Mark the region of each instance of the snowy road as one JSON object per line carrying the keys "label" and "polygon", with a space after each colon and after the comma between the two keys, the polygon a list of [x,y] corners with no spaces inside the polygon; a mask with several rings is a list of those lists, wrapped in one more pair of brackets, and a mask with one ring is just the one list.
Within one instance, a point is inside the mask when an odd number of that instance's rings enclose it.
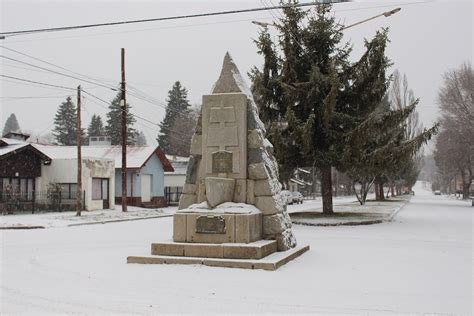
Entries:
{"label": "snowy road", "polygon": [[394,222],[370,226],[342,227],[318,227],[294,226],[299,243],[311,245],[311,251],[275,272],[191,266],[167,265],[129,265],[125,264],[127,255],[148,254],[150,242],[170,238],[172,218],[168,218],[110,224],[51,229],[1,232],[1,269],[0,314],[53,314],[76,313],[98,314],[215,313],[271,313],[378,314],[407,313],[472,314],[473,284],[472,230],[474,209],[469,203],[436,196],[417,187],[416,196],[398,215]]}

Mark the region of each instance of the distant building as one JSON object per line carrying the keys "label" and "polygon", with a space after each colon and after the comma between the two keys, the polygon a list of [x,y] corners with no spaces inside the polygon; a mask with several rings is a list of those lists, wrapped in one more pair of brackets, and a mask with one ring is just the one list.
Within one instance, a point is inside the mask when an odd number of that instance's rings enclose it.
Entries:
{"label": "distant building", "polygon": [[173,166],[174,172],[165,172],[165,178],[164,182],[165,188],[165,195],[168,205],[178,204],[183,188],[186,179],[187,165],[188,167],[189,157],[185,157],[170,155],[166,155],[167,158]]}
{"label": "distant building", "polygon": [[89,146],[110,146],[111,144],[111,137],[109,136],[92,136],[90,137],[89,138]]}
{"label": "distant building", "polygon": [[[72,156],[68,153],[59,154],[53,149],[61,146],[45,146],[27,143],[23,140],[3,138],[0,141],[0,207],[3,211],[14,203],[15,210],[31,211],[45,209],[57,208],[61,210],[71,210],[75,208],[77,188],[77,156]],[[83,209],[91,210],[115,208],[110,198],[114,197],[114,186],[109,185],[114,183],[115,170],[113,160],[94,157],[87,157],[83,154],[82,163],[82,171]],[[56,187],[55,191],[50,191],[52,184]]]}
{"label": "distant building", "polygon": [[[129,145],[127,148],[127,197],[128,205],[147,207],[162,207],[166,205],[166,201],[164,193],[164,173],[174,171],[173,167],[159,147],[147,146],[137,146]],[[82,146],[82,153],[83,157],[94,157],[104,159],[109,159],[114,161],[115,171],[114,184],[115,204],[121,204],[122,194],[122,176],[121,172],[122,160],[122,150],[121,146]],[[71,159],[77,156],[77,150],[76,146],[47,146],[34,144],[35,147],[51,156],[63,159]]]}

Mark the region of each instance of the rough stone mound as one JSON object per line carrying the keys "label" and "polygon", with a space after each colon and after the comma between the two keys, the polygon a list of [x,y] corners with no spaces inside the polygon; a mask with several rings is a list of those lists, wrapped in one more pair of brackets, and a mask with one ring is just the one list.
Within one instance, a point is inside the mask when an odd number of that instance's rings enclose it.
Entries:
{"label": "rough stone mound", "polygon": [[[250,90],[245,83],[230,55],[226,53],[221,73],[212,90],[212,95],[235,93],[242,93],[246,95],[247,101],[247,173],[245,183],[240,185],[245,188],[245,192],[234,193],[233,202],[253,205],[261,211],[263,216],[263,238],[277,240],[279,252],[296,246],[296,240],[292,232],[290,219],[287,213],[285,204],[280,197],[281,186],[278,180],[278,165],[273,155],[273,146],[264,136],[266,132],[263,124],[259,117],[257,108]],[[203,174],[202,155],[202,144],[203,140],[202,129],[202,111],[195,132],[192,138],[191,155],[188,166],[185,184],[179,205],[179,209],[188,208],[190,205],[206,201],[206,186],[200,178]]]}

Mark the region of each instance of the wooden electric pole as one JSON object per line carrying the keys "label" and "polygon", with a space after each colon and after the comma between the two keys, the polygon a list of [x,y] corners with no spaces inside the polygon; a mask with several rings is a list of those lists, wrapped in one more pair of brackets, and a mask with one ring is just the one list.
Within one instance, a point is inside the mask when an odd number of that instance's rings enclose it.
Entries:
{"label": "wooden electric pole", "polygon": [[125,71],[125,49],[121,47],[121,92],[122,120],[122,168],[121,172],[122,178],[122,211],[127,213],[127,175],[126,162],[127,138],[127,113],[126,94]]}
{"label": "wooden electric pole", "polygon": [[77,180],[76,203],[76,216],[81,216],[82,204],[82,164],[81,141],[81,130],[82,132],[81,125],[81,88],[80,84],[77,88],[77,116],[76,125],[77,133],[76,131],[77,154]]}

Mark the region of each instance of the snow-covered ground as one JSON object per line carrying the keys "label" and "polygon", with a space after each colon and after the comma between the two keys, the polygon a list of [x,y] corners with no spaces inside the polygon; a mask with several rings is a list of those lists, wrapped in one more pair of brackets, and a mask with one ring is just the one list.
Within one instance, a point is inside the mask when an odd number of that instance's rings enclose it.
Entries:
{"label": "snow-covered ground", "polygon": [[[320,197],[310,200],[303,200],[305,201],[301,204],[297,204],[289,205],[287,207],[288,212],[291,213],[307,210],[321,208],[322,206],[322,201],[321,197]],[[346,204],[348,203],[357,202],[357,199],[355,195],[353,196],[342,196],[334,197],[333,200],[333,204],[336,205]],[[374,198],[374,194],[369,194],[368,199]]]}
{"label": "snow-covered ground", "polygon": [[75,216],[76,212],[53,212],[30,214],[32,213],[5,215],[0,215],[0,228],[42,227],[43,228],[48,228],[72,226],[83,225],[97,223],[103,223],[141,219],[154,218],[172,215],[177,209],[177,207],[168,207],[160,209],[150,209],[131,206],[128,206],[128,211],[124,213],[120,205],[116,205],[116,210],[81,211],[81,217]]}
{"label": "snow-covered ground", "polygon": [[406,314],[410,313],[457,314],[471,315],[473,298],[472,245],[473,209],[469,203],[432,195],[420,186],[415,187],[416,195],[398,214],[394,222],[368,226],[314,227],[294,225],[299,244],[310,244],[310,251],[276,271],[248,270],[187,265],[126,265],[126,256],[148,254],[151,242],[170,239],[172,231],[172,218],[165,218],[109,224],[37,230],[0,230],[1,245],[0,314],[125,314],[192,313],[207,314],[222,313],[347,314]]}

